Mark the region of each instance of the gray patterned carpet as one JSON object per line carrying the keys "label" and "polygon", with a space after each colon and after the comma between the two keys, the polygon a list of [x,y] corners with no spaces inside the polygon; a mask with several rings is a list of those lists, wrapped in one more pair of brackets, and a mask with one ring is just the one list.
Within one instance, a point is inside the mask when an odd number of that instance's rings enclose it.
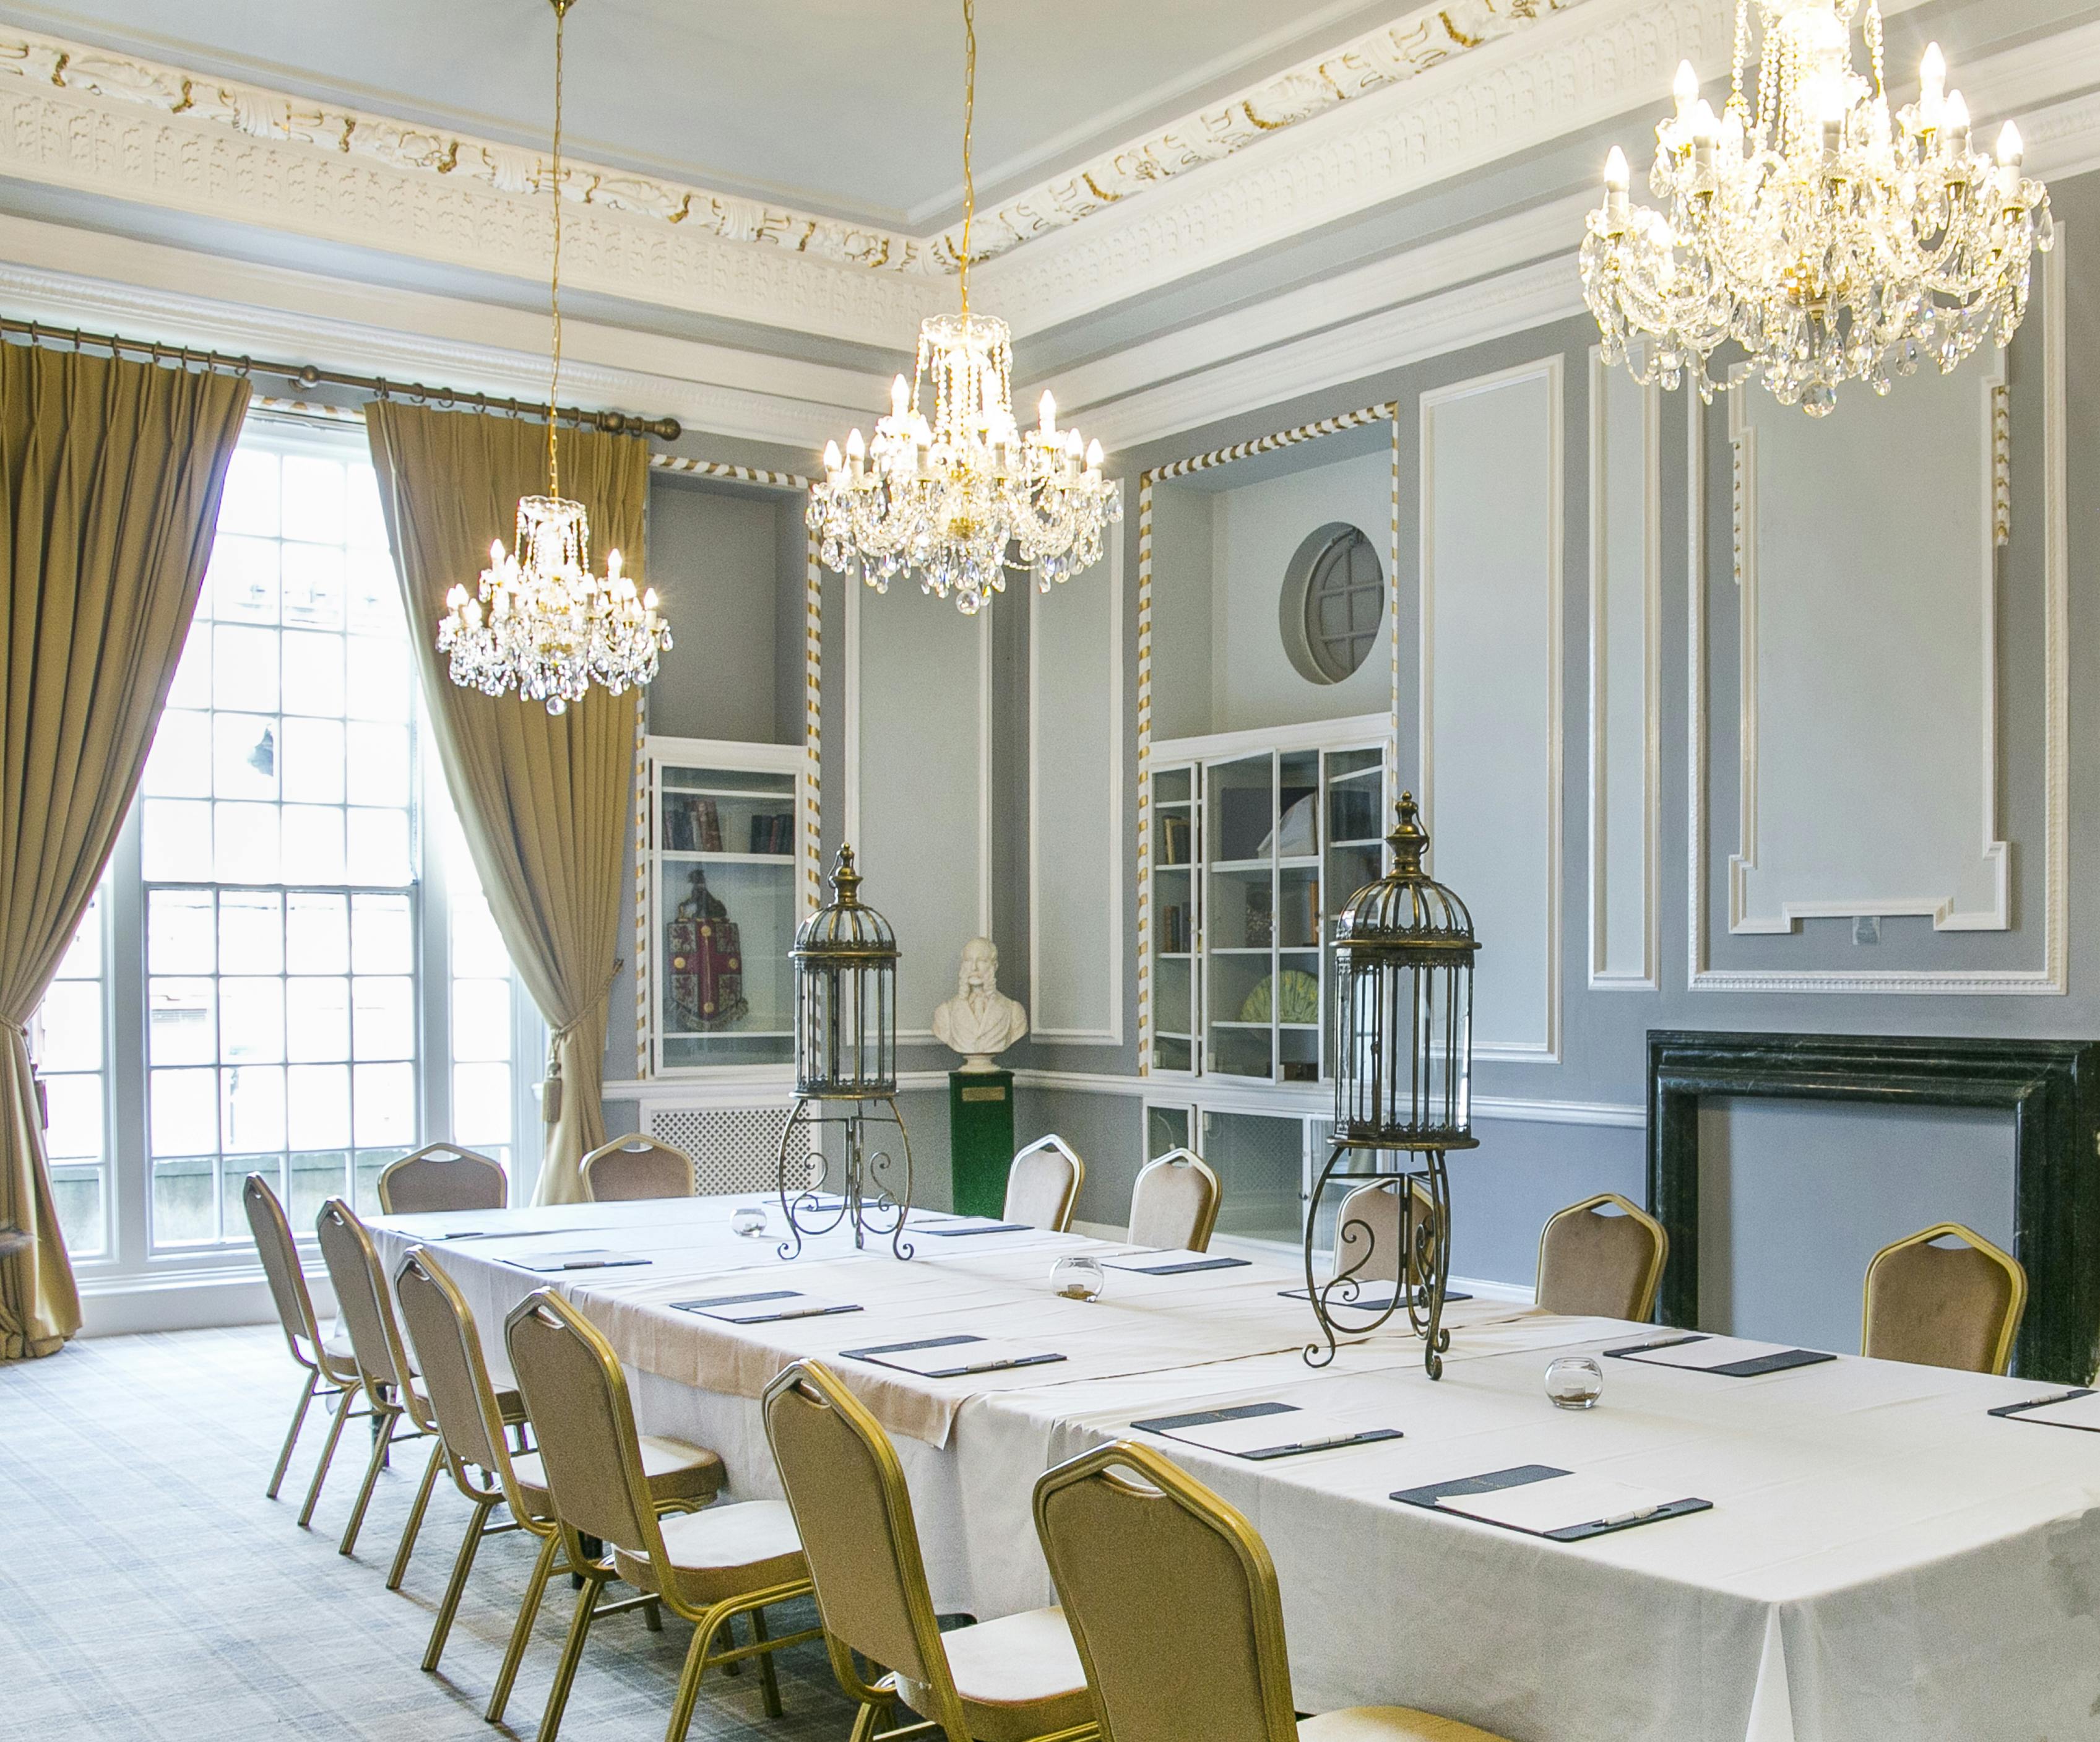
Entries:
{"label": "gray patterned carpet", "polygon": [[[514,1533],[484,1543],[438,1673],[417,1668],[468,1509],[442,1479],[402,1592],[382,1588],[424,1455],[412,1448],[380,1483],[355,1559],[339,1557],[335,1545],[361,1474],[361,1421],[351,1425],[310,1531],[295,1519],[326,1423],[314,1412],[278,1502],[262,1494],[296,1393],[298,1376],[273,1327],[81,1341],[52,1359],[0,1366],[0,1741],[116,1736],[157,1742],[239,1742],[283,1735],[400,1741],[532,1735],[572,1603],[565,1581],[550,1594],[501,1730],[480,1717],[530,1566],[532,1540]],[[562,1726],[562,1742],[646,1742],[661,1735],[690,1629],[668,1615],[659,1635],[632,1613],[597,1624]],[[732,1680],[709,1673],[691,1730],[695,1742],[845,1742],[853,1717],[817,1641],[780,1654],[783,1718],[764,1718],[754,1671]],[[781,1621],[810,1625],[814,1612],[796,1605]]]}

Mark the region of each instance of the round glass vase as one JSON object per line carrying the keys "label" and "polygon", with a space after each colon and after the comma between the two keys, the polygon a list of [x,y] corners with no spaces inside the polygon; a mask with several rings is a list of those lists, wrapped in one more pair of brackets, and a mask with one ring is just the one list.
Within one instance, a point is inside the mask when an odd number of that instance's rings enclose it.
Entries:
{"label": "round glass vase", "polygon": [[1548,1364],[1544,1382],[1546,1394],[1557,1409],[1587,1410],[1595,1406],[1603,1390],[1604,1377],[1600,1362],[1586,1355],[1560,1357]]}

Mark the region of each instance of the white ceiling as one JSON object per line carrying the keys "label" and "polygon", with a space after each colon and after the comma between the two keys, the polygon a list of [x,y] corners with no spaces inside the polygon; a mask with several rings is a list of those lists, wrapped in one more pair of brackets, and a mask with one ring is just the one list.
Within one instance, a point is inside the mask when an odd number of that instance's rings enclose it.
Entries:
{"label": "white ceiling", "polygon": [[[963,47],[960,0],[578,0],[567,21],[566,128],[577,156],[840,217],[924,233],[959,214]],[[543,140],[551,118],[553,11],[543,0],[69,0],[56,5],[0,1],[0,21],[355,108],[527,144]],[[976,155],[980,200],[1024,187],[1387,20],[1399,8],[1379,0],[983,0],[978,9],[979,69]]]}

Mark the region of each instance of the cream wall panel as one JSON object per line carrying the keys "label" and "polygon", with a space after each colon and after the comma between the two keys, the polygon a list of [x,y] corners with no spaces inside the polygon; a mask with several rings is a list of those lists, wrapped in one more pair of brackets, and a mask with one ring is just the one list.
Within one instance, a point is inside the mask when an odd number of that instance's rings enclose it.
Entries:
{"label": "cream wall panel", "polygon": [[1432,869],[1467,900],[1484,946],[1476,975],[1475,1056],[1486,1061],[1557,1062],[1559,1041],[1561,812],[1562,363],[1559,356],[1423,395],[1422,401],[1421,796],[1434,838]]}
{"label": "cream wall panel", "polygon": [[1660,388],[1641,387],[1625,368],[1607,367],[1599,349],[1590,356],[1590,986],[1597,990],[1653,990],[1658,986],[1659,934],[1660,621],[1661,561]]}

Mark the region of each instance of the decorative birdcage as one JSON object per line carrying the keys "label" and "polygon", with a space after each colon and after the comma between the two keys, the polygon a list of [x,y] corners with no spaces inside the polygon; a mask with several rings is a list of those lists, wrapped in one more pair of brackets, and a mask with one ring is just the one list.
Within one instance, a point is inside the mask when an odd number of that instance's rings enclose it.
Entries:
{"label": "decorative birdcage", "polygon": [[[790,1236],[780,1247],[783,1258],[798,1254],[805,1238],[849,1227],[857,1249],[871,1236],[889,1240],[899,1258],[912,1255],[902,1236],[911,1201],[911,1165],[907,1134],[896,1104],[896,976],[899,952],[889,921],[858,900],[861,882],[850,846],[842,846],[831,879],[835,899],[803,921],[789,954],[796,975],[796,1103],[782,1135],[779,1191]],[[902,1161],[867,1145],[871,1128],[894,1127]]]}
{"label": "decorative birdcage", "polygon": [[[1437,1378],[1449,1336],[1442,1322],[1449,1267],[1450,1217],[1445,1153],[1477,1146],[1469,1128],[1473,967],[1479,946],[1465,904],[1423,869],[1429,840],[1411,794],[1402,794],[1395,829],[1387,838],[1394,864],[1385,878],[1357,891],[1337,920],[1332,1056],[1336,1099],[1332,1150],[1308,1206],[1304,1253],[1308,1289],[1324,1340],[1306,1349],[1308,1362],[1320,1365],[1333,1360],[1338,1335],[1369,1334],[1405,1306],[1414,1330],[1425,1340],[1425,1367]],[[1330,1186],[1370,1180],[1393,1181],[1406,1213],[1397,1219],[1402,1253],[1379,1254],[1376,1230],[1355,1220],[1335,1229],[1335,1251],[1352,1258],[1323,1284],[1313,1280],[1313,1242],[1319,1208]],[[1392,1298],[1376,1297],[1366,1276],[1374,1268],[1392,1272]],[[1362,1322],[1342,1323],[1336,1312],[1368,1315]]]}

